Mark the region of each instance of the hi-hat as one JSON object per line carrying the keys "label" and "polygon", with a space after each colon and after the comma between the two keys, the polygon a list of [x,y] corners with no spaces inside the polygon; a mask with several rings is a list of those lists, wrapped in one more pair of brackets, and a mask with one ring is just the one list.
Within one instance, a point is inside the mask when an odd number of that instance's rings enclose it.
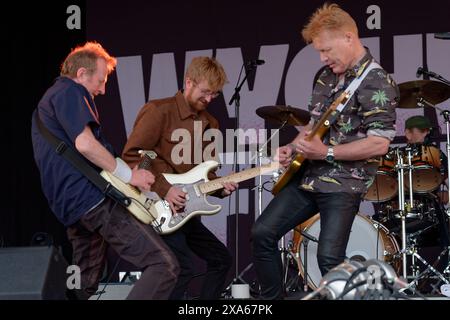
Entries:
{"label": "hi-hat", "polygon": [[420,107],[417,102],[418,98],[422,98],[431,104],[435,105],[444,101],[450,98],[450,86],[442,82],[435,81],[429,80],[416,80],[399,84],[400,94],[400,101],[398,107],[401,108],[416,108]]}
{"label": "hi-hat", "polygon": [[287,124],[295,126],[303,126],[309,123],[310,118],[310,114],[306,111],[301,109],[290,106],[278,105],[273,106],[267,106],[259,107],[256,111],[257,115],[264,119],[277,124]]}

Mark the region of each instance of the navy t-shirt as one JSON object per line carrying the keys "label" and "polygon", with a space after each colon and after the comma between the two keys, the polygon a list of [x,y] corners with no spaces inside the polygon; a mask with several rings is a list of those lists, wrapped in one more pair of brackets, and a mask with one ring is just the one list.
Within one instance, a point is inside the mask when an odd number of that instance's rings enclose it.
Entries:
{"label": "navy t-shirt", "polygon": [[[44,125],[54,135],[61,140],[65,141],[68,146],[75,150],[75,139],[82,132],[86,125],[89,125],[95,137],[113,154],[113,149],[105,140],[102,135],[95,104],[86,88],[67,77],[58,77],[53,86],[48,89],[40,101],[37,108],[33,113],[31,133],[35,160],[40,172],[42,188],[52,210],[60,222],[67,226],[76,222],[83,215],[102,201],[105,195],[62,156],[56,154],[54,148],[41,134],[35,123],[36,111]],[[86,161],[99,171],[101,170],[86,159]]]}

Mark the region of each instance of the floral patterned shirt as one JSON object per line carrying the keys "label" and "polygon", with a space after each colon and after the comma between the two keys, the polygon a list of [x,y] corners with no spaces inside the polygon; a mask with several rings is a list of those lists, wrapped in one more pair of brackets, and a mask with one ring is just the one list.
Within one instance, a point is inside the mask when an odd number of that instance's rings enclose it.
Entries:
{"label": "floral patterned shirt", "polygon": [[[399,90],[395,82],[385,70],[380,68],[376,68],[370,71],[336,120],[332,125],[323,140],[326,145],[336,145],[348,143],[371,135],[384,137],[392,141],[396,134],[394,125],[396,117],[395,109],[399,100]],[[332,163],[322,160],[309,160],[304,173],[300,181],[300,188],[308,191],[325,193],[332,192],[365,193],[374,180],[378,165],[378,159],[368,159],[353,161],[342,161],[336,160]],[[366,47],[367,53],[355,66],[347,70],[344,77],[339,78],[329,67],[325,67],[315,83],[309,108],[311,116],[311,121],[317,122],[332,103],[352,81],[357,75],[363,72],[373,58]]]}

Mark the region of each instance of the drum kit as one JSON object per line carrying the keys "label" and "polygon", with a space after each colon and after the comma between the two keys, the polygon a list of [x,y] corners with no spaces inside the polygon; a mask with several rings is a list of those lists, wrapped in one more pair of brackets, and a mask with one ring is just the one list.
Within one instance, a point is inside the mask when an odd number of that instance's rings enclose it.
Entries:
{"label": "drum kit", "polygon": [[[450,164],[436,146],[423,144],[409,144],[403,147],[390,148],[388,153],[380,159],[375,179],[365,195],[364,200],[372,202],[376,212],[371,218],[360,214],[355,217],[346,253],[349,260],[363,261],[377,259],[387,262],[408,282],[408,287],[402,290],[406,293],[420,293],[419,280],[429,280],[436,279],[437,283],[450,284],[450,247],[444,247],[442,251],[431,264],[419,254],[421,239],[431,231],[439,228],[439,224],[448,224],[450,211],[448,191],[441,191],[446,177],[445,171],[450,172]],[[285,290],[298,290],[299,276],[303,281],[303,291],[317,288],[322,277],[319,270],[316,256],[320,226],[320,215],[318,214],[294,228],[292,238],[286,246],[283,236],[281,243],[281,250],[284,266]],[[447,159],[450,154],[450,143],[449,130],[450,116],[449,111],[440,109],[435,105],[450,99],[450,85],[443,82],[428,80],[406,82],[399,85],[400,97],[398,108],[417,108],[428,106],[437,109],[444,118],[447,128]],[[280,129],[286,125],[301,126],[306,125],[310,121],[309,112],[289,106],[265,106],[257,109],[256,114],[270,122],[280,124]],[[288,268],[293,265],[298,271],[297,278],[288,279]],[[440,272],[436,266],[439,262],[443,267]],[[445,194],[445,203],[439,193]],[[445,256],[445,261],[440,261]]]}

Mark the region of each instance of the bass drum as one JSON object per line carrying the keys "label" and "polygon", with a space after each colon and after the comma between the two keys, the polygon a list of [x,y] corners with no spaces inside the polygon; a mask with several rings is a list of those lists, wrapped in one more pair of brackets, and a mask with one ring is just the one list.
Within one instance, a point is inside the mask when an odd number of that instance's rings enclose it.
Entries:
{"label": "bass drum", "polygon": [[[346,257],[351,260],[364,261],[371,259],[378,259],[390,263],[394,268],[398,272],[401,265],[399,259],[395,259],[394,255],[400,251],[396,240],[383,225],[360,214],[357,214],[354,220],[346,252]],[[304,263],[305,259],[304,252],[303,236],[301,235],[300,230],[318,239],[320,231],[320,215],[317,214],[294,229],[293,245],[292,250],[297,262],[300,273],[305,280]],[[317,259],[317,253],[318,243],[308,240],[307,251],[307,271],[308,275],[307,284],[312,289],[317,289],[322,278]]]}

